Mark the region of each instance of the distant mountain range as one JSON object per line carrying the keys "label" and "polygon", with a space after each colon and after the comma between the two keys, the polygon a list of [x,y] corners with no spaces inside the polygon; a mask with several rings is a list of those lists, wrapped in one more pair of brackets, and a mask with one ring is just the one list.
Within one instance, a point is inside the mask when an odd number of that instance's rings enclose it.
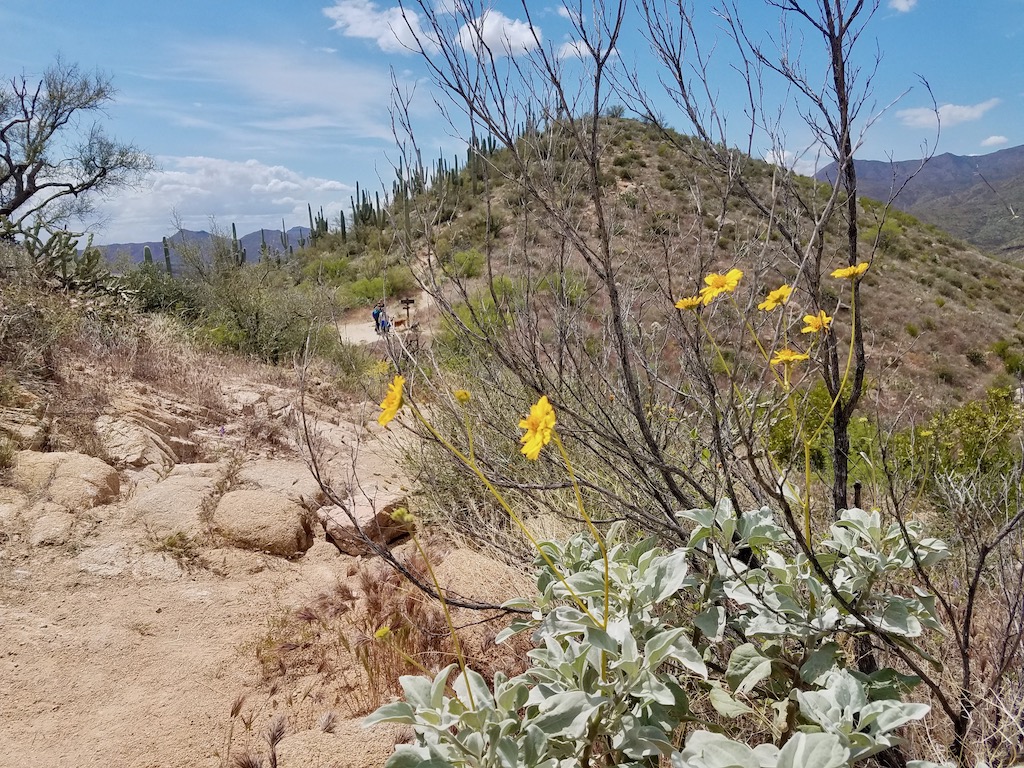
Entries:
{"label": "distant mountain range", "polygon": [[[133,263],[141,263],[144,259],[144,248],[149,245],[155,263],[162,265],[164,261],[162,240],[153,242],[119,243],[97,246],[107,259],[112,262],[127,254]],[[270,251],[283,251],[281,229],[265,229],[252,232],[239,238],[240,247],[246,250],[248,260],[258,259],[263,236]],[[214,236],[211,232],[203,231],[182,230],[168,238],[173,266],[179,266],[182,262],[177,246],[184,242],[197,245],[207,252]],[[298,249],[300,239],[308,238],[310,229],[306,227],[292,227],[286,231],[287,241],[293,248]]]}
{"label": "distant mountain range", "polygon": [[[892,205],[995,255],[1024,258],[1024,145],[978,156],[959,156],[947,153],[933,157],[922,168],[920,160],[888,162],[864,160],[855,161],[860,194],[883,201],[900,189]],[[833,164],[817,174],[818,179],[834,182],[837,167]]]}

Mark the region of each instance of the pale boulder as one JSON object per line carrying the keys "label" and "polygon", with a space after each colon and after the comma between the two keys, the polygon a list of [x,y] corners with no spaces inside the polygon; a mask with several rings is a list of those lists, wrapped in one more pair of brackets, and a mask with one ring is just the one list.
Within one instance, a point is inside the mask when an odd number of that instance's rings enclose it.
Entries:
{"label": "pale boulder", "polygon": [[47,425],[33,410],[27,409],[0,407],[0,435],[6,434],[17,446],[27,449],[39,449],[44,443],[47,436]]}
{"label": "pale boulder", "polygon": [[69,510],[86,509],[115,500],[120,494],[120,479],[115,469],[98,458],[71,452],[42,453],[33,451],[21,451],[16,454],[14,467],[11,472],[11,485],[31,496],[43,500],[49,500]]}
{"label": "pale boulder", "polygon": [[204,532],[201,515],[205,503],[215,492],[216,480],[212,477],[184,474],[172,474],[136,497],[132,502],[132,506],[144,524],[154,535],[163,536],[177,532],[181,532],[194,537]]}
{"label": "pale boulder", "polygon": [[307,465],[302,460],[268,459],[259,459],[247,463],[239,470],[238,481],[243,484],[254,486],[261,489],[278,492],[294,502],[302,505],[308,509],[314,509],[322,505],[325,500],[323,492]]}
{"label": "pale boulder", "polygon": [[94,424],[97,433],[107,455],[122,467],[145,467],[151,465],[170,467],[177,463],[177,455],[160,434],[156,432],[149,426],[130,416],[115,417],[108,415],[100,415]]}
{"label": "pale boulder", "polygon": [[32,507],[26,514],[31,526],[29,537],[29,542],[32,547],[45,546],[56,546],[66,544],[71,535],[75,520],[73,516],[63,507],[52,502],[40,502]]}
{"label": "pale boulder", "polygon": [[237,490],[224,494],[219,501],[213,517],[213,531],[238,547],[255,550],[283,557],[293,557],[301,555],[312,546],[313,538],[308,513],[300,506],[279,493],[261,490]]}

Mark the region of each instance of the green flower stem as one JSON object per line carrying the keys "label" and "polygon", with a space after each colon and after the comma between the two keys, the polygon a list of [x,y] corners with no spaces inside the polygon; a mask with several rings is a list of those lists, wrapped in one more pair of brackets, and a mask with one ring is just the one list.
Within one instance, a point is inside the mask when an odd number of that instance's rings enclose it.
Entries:
{"label": "green flower stem", "polygon": [[427,553],[418,538],[413,531],[411,538],[424,561],[432,583],[438,595],[452,640],[461,672],[466,682],[466,687],[469,698],[470,709],[476,709],[471,686],[466,675],[466,666],[465,657],[462,651],[461,644],[453,623],[448,605]]}
{"label": "green flower stem", "polygon": [[610,611],[610,569],[608,553],[602,536],[594,524],[584,505],[581,492],[571,462],[558,433],[553,428],[552,437],[563,459],[565,466],[573,487],[578,509],[602,554],[604,569],[604,619],[601,625],[602,630],[607,628]]}
{"label": "green flower stem", "polygon": [[842,395],[843,390],[848,379],[853,360],[855,338],[856,302],[856,292],[854,286],[851,284],[851,335],[846,366],[835,396],[830,404],[829,408],[823,417],[821,422],[811,436],[810,441],[814,441],[828,422],[833,413],[838,402]]}
{"label": "green flower stem", "polygon": [[410,408],[417,419],[430,433],[437,441],[467,466],[494,497],[563,585],[569,593],[572,599],[586,616],[597,626],[601,626],[601,622],[592,614],[583,601],[571,586],[567,580],[525,525],[521,518],[511,507],[501,494],[478,467],[475,461],[461,452],[449,441],[439,434],[414,406],[410,405]]}
{"label": "green flower stem", "polygon": [[783,385],[787,404],[793,424],[794,440],[799,436],[803,447],[804,459],[804,478],[805,482],[804,497],[801,502],[804,519],[804,537],[809,551],[811,547],[811,523],[810,506],[811,484],[811,447],[812,441],[803,436],[803,430],[798,418],[796,403],[790,380],[791,364],[784,363]]}
{"label": "green flower stem", "polygon": [[750,335],[766,362],[770,362],[770,355],[765,349],[753,328],[745,312],[742,311],[735,300],[734,294],[730,293],[729,298],[734,308],[740,316],[744,318],[744,323],[747,331]]}

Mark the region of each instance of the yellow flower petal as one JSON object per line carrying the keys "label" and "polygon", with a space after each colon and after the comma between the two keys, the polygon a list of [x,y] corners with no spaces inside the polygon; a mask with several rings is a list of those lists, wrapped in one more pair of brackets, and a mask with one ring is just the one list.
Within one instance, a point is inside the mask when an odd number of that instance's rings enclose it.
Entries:
{"label": "yellow flower petal", "polygon": [[707,307],[715,298],[723,293],[730,293],[734,291],[743,275],[741,270],[734,268],[725,274],[715,273],[708,274],[705,278],[706,287],[702,288],[699,293],[703,303]]}
{"label": "yellow flower petal", "polygon": [[769,311],[787,303],[792,293],[792,289],[788,284],[784,284],[769,293],[764,301],[758,305],[758,310]]}
{"label": "yellow flower petal", "polygon": [[556,422],[554,411],[546,396],[542,396],[536,404],[532,406],[528,417],[519,422],[519,427],[526,430],[520,441],[524,444],[520,452],[530,460],[536,460],[541,450],[552,439],[552,432]]}
{"label": "yellow flower petal", "polygon": [[844,279],[855,279],[864,274],[869,267],[869,262],[861,262],[856,265],[838,269],[831,273],[832,277]]}
{"label": "yellow flower petal", "polygon": [[787,367],[799,362],[805,361],[809,359],[809,354],[803,353],[799,353],[788,348],[777,351],[771,361],[772,366],[781,364]]}
{"label": "yellow flower petal", "polygon": [[675,303],[675,308],[682,310],[694,310],[702,304],[702,298],[699,296],[692,296],[690,297],[686,297],[679,300]]}
{"label": "yellow flower petal", "polygon": [[464,389],[454,390],[454,396],[458,402],[465,404],[471,399],[471,393],[467,390]]}
{"label": "yellow flower petal", "polygon": [[403,392],[405,380],[402,375],[396,375],[389,387],[388,393],[380,404],[382,411],[378,418],[378,423],[382,426],[386,426],[396,415],[398,411],[403,405]]}
{"label": "yellow flower petal", "polygon": [[805,327],[801,329],[801,333],[815,333],[823,331],[828,331],[834,318],[828,315],[821,309],[817,315],[806,315],[803,319]]}

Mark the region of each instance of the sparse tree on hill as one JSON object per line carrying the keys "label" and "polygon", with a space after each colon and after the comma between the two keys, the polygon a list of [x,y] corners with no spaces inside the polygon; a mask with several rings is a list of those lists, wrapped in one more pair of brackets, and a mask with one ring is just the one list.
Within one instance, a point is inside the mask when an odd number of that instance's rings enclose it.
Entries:
{"label": "sparse tree on hill", "polygon": [[0,225],[8,236],[25,236],[35,225],[51,234],[71,220],[88,214],[93,210],[96,197],[137,182],[154,167],[151,157],[132,144],[110,137],[99,123],[89,119],[113,102],[115,94],[110,77],[100,72],[87,72],[58,58],[36,81],[24,74],[7,78],[0,85]]}

